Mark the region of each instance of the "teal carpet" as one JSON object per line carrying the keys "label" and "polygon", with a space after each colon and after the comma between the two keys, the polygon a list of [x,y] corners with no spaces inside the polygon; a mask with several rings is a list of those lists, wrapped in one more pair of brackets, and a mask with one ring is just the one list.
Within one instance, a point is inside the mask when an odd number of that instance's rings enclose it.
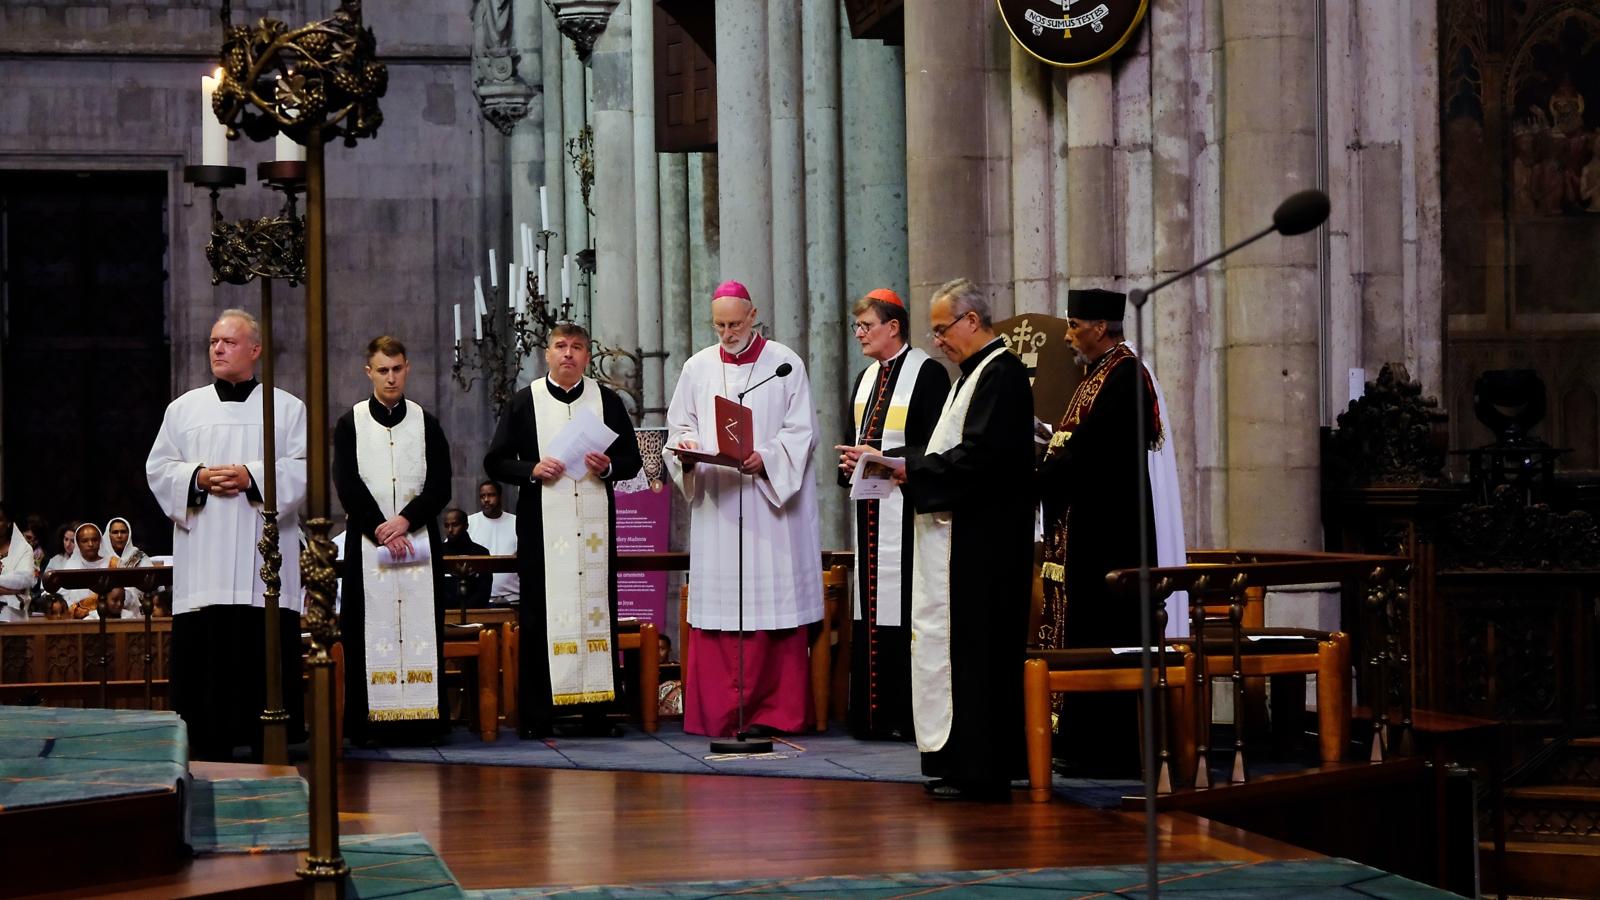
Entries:
{"label": "teal carpet", "polygon": [[304,850],[308,841],[308,789],[305,781],[297,775],[265,779],[195,780],[190,794],[191,846],[196,855]]}
{"label": "teal carpet", "polygon": [[180,790],[187,777],[187,740],[185,724],[174,713],[155,711],[80,709],[0,706],[0,810],[13,810],[71,801],[98,800]]}
{"label": "teal carpet", "polygon": [[[464,892],[469,900],[530,900],[534,898],[624,898],[628,900],[740,897],[851,898],[878,900],[905,897],[950,896],[985,898],[1141,898],[1146,896],[1143,866],[1022,869],[848,877],[827,877],[632,885],[605,885]],[[1162,866],[1159,876],[1161,894],[1194,900],[1356,900],[1363,897],[1390,900],[1430,900],[1457,896],[1344,859],[1237,863],[1175,863]]]}

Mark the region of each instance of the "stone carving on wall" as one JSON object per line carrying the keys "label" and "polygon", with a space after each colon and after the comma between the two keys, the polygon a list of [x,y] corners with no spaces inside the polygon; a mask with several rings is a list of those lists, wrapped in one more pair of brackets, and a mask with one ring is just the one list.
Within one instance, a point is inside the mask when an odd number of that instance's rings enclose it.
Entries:
{"label": "stone carving on wall", "polygon": [[598,36],[604,31],[612,13],[620,0],[544,0],[555,18],[561,33],[572,40],[578,57],[581,61],[588,62]]}
{"label": "stone carving on wall", "polygon": [[473,22],[474,30],[472,60],[474,94],[486,120],[502,134],[509,136],[516,124],[528,114],[535,90],[519,72],[522,56],[512,44],[513,0],[473,0]]}
{"label": "stone carving on wall", "polygon": [[1327,464],[1329,482],[1340,487],[1362,487],[1392,485],[1417,486],[1443,484],[1446,441],[1444,426],[1447,418],[1433,397],[1423,397],[1420,382],[1412,381],[1406,368],[1399,363],[1384,364],[1376,381],[1368,381],[1363,396],[1351,402],[1348,410],[1337,417],[1337,427],[1330,436]]}

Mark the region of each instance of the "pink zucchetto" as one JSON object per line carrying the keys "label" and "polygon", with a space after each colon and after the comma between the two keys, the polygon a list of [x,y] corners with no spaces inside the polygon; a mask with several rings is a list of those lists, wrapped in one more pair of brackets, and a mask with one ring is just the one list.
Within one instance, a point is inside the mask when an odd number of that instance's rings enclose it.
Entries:
{"label": "pink zucchetto", "polygon": [[725,297],[735,297],[749,302],[751,298],[748,289],[742,284],[736,281],[728,280],[719,285],[713,293],[713,300]]}

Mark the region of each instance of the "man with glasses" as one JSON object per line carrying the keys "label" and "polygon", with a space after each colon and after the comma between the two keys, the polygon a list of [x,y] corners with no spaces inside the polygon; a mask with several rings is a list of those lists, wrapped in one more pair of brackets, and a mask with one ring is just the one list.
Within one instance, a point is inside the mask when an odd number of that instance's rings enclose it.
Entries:
{"label": "man with glasses", "polygon": [[1025,774],[1022,675],[1030,595],[1035,502],[1032,395],[1026,368],[993,331],[989,302],[973,282],[959,278],[936,289],[929,309],[933,342],[962,372],[924,448],[906,447],[902,491],[917,515],[912,606],[912,702],[917,742],[930,792],[939,799],[1009,800],[1009,781]]}
{"label": "man with glasses", "polygon": [[[910,670],[911,562],[914,554],[913,516],[906,514],[903,492],[896,486],[888,498],[857,500],[854,545],[858,583],[853,625],[848,723],[851,733],[859,739],[904,740],[912,736]],[[901,298],[894,291],[881,287],[870,292],[853,306],[853,335],[871,364],[858,375],[852,389],[854,433],[851,444],[840,445],[839,486],[848,488],[860,454],[925,447],[949,390],[949,374],[923,351],[909,346],[909,315]]]}
{"label": "man with glasses", "polygon": [[716,398],[743,402],[751,411],[752,451],[734,468],[666,454],[667,470],[687,499],[690,512],[690,632],[685,638],[684,731],[723,738],[738,730],[741,675],[747,733],[762,735],[807,731],[812,725],[807,626],[822,619],[820,539],[812,461],[817,423],[803,360],[789,348],[756,332],[757,311],[745,286],[729,280],[716,289],[710,308],[719,343],[697,353],[684,364],[667,415],[669,448],[717,448]]}

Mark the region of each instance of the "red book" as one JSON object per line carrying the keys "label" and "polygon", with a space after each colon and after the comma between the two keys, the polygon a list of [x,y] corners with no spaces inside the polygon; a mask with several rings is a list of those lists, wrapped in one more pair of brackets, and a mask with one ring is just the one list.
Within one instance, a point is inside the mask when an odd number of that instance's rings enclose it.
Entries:
{"label": "red book", "polygon": [[697,462],[736,468],[754,451],[752,410],[747,407],[721,396],[716,396],[714,407],[714,415],[716,423],[717,449],[714,453],[703,449],[669,448],[685,461]]}

